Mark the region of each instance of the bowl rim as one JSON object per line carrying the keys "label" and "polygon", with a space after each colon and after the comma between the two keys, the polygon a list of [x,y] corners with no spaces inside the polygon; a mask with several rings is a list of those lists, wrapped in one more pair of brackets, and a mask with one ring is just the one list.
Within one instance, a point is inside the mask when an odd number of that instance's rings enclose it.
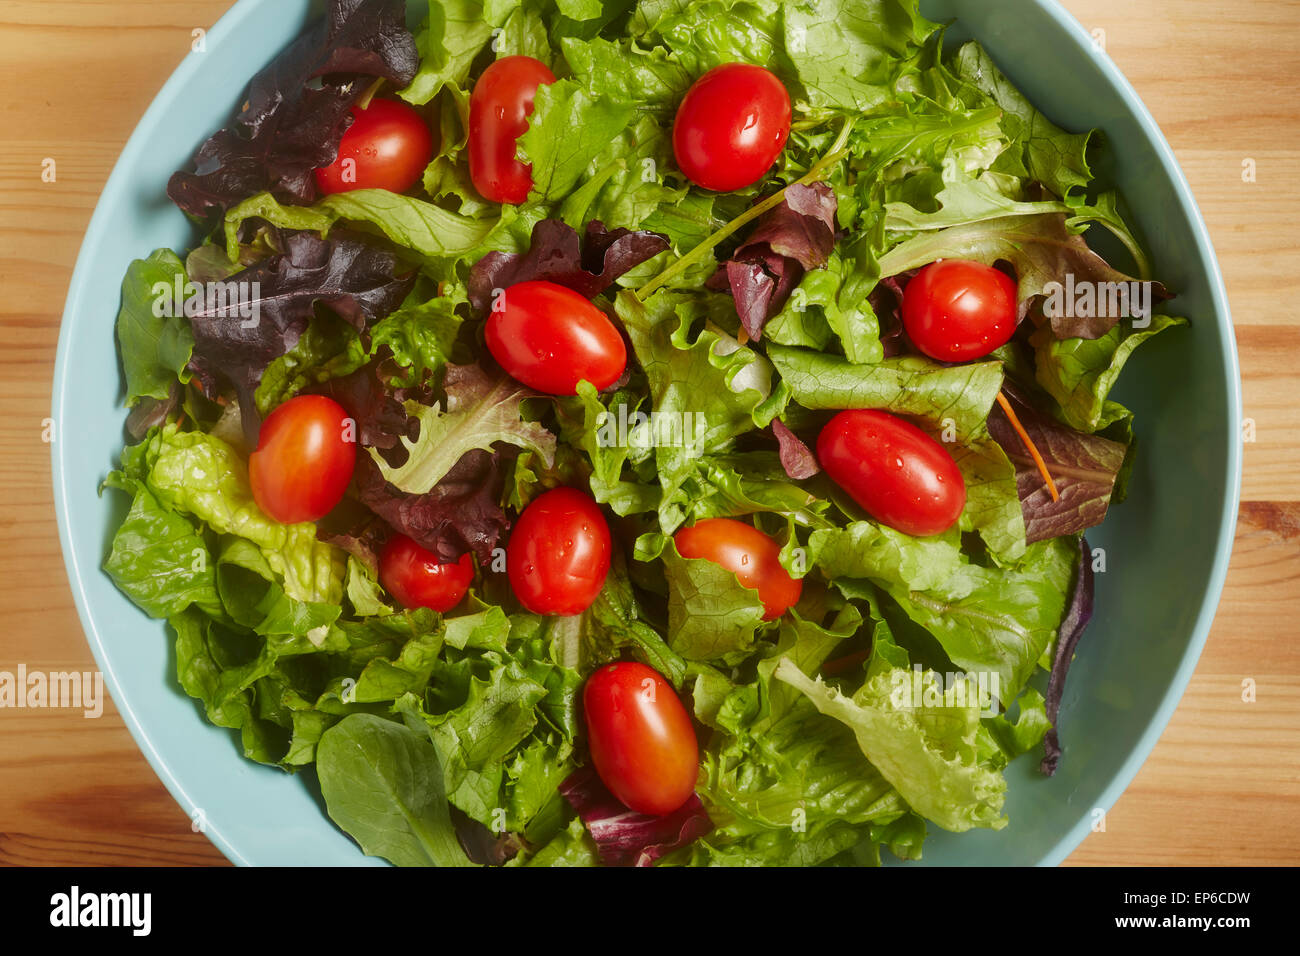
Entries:
{"label": "bowl rim", "polygon": [[[1099,797],[1098,806],[1108,813],[1150,755],[1181,700],[1205,646],[1218,607],[1232,552],[1241,492],[1243,451],[1235,429],[1242,418],[1242,388],[1238,354],[1224,280],[1206,225],[1187,180],[1158,124],[1119,67],[1100,49],[1083,25],[1056,0],[1027,0],[1037,6],[1089,57],[1125,104],[1153,146],[1162,172],[1172,183],[1202,262],[1208,265],[1208,284],[1221,348],[1225,361],[1228,424],[1225,497],[1219,520],[1216,551],[1189,640],[1175,672],[1150,720],[1135,740],[1131,752]],[[73,326],[86,298],[86,264],[112,229],[105,198],[119,191],[137,157],[146,150],[149,137],[199,67],[199,62],[192,52],[175,69],[136,125],[113,168],[98,199],[75,263],[60,323],[52,390],[52,416],[57,434],[63,433],[64,414],[73,406],[69,399],[71,376],[68,360]],[[163,784],[186,813],[193,816],[198,806],[159,749],[121,690],[83,582],[84,567],[73,544],[68,516],[69,478],[80,474],[64,460],[65,443],[51,442],[54,499],[61,551],[81,626],[115,704],[133,738]],[[225,43],[264,0],[238,0],[207,33],[208,43]],[[1092,829],[1087,815],[1057,839],[1036,865],[1057,866],[1078,846]],[[209,822],[203,832],[233,864],[251,864],[220,828]]]}

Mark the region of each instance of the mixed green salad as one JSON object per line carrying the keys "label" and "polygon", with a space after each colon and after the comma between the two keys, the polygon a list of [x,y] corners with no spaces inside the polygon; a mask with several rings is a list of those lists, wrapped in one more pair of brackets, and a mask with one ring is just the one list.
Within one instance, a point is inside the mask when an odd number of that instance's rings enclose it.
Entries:
{"label": "mixed green salad", "polygon": [[132,438],[106,485],[131,497],[104,569],[141,610],[170,624],[180,686],[260,764],[317,773],[329,817],[367,852],[403,865],[822,865],[920,858],[927,829],[1003,828],[1007,763],[1030,753],[1050,775],[1064,755],[1054,727],[1070,659],[1093,610],[1092,554],[1083,537],[1125,493],[1135,450],[1133,414],[1108,396],[1136,346],[1184,320],[1155,312],[1165,298],[1115,193],[1096,190],[1089,163],[1099,135],[1067,132],[1037,111],[975,42],[952,45],[912,0],[523,0],[431,2],[412,31],[403,0],[329,0],[325,15],[249,83],[241,110],[167,186],[203,238],[185,254],[163,248],[129,265],[117,325]]}

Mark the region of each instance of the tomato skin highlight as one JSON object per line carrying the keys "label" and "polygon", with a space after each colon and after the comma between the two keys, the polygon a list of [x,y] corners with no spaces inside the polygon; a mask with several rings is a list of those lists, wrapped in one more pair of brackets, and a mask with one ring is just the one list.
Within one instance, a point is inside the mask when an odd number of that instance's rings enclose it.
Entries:
{"label": "tomato skin highlight", "polygon": [[789,94],[779,79],[765,68],[745,63],[728,63],[709,70],[690,87],[679,106],[673,125],[673,143],[676,160],[683,173],[693,182],[709,190],[728,192],[744,188],[760,180],[776,161],[788,139],[792,115]]}
{"label": "tomato skin highlight", "polygon": [[326,396],[303,395],[289,400],[275,409],[261,425],[257,448],[249,457],[249,477],[254,499],[261,510],[275,521],[286,524],[320,520],[342,500],[351,480],[356,456],[355,425],[341,406]]}
{"label": "tomato skin highlight", "polygon": [[574,488],[560,487],[544,493],[529,504],[514,525],[507,548],[507,572],[514,594],[527,611],[544,615],[574,615],[586,610],[595,600],[602,588],[610,566],[612,542],[608,525],[597,503],[587,494]]}
{"label": "tomato skin highlight", "polygon": [[458,605],[464,597],[473,578],[475,566],[473,556],[467,553],[454,563],[445,563],[435,554],[424,548],[406,535],[395,534],[385,545],[380,555],[379,580],[384,589],[406,608],[426,607],[443,614]]}
{"label": "tomato skin highlight", "polygon": [[878,410],[851,410],[839,412],[820,432],[817,442],[817,457],[827,475],[876,520],[904,533],[924,537],[944,532],[958,520],[966,503],[966,489],[961,472],[945,448],[913,424]]}
{"label": "tomato skin highlight", "polygon": [[606,788],[630,810],[661,817],[680,808],[694,792],[699,767],[698,744],[692,721],[672,687],[658,672],[637,662],[618,662],[597,670],[588,680],[583,693],[584,713],[593,765]]}
{"label": "tomato skin highlight", "polygon": [[765,610],[763,620],[774,620],[799,601],[802,591],[802,580],[791,577],[779,561],[780,547],[777,542],[751,525],[733,519],[713,518],[699,521],[690,527],[679,530],[673,539],[681,557],[709,560],[734,573],[742,586],[756,590]]}
{"label": "tomato skin highlight", "polygon": [[329,195],[360,189],[383,189],[398,193],[406,192],[418,182],[432,158],[434,147],[432,133],[418,111],[405,103],[386,99],[373,99],[366,109],[351,108],[354,121],[343,136],[335,163],[315,170],[317,186],[322,194]]}
{"label": "tomato skin highlight", "polygon": [[538,87],[555,83],[556,77],[546,65],[531,57],[517,55],[501,58],[486,68],[471,92],[468,142],[470,176],[475,188],[486,200],[506,204],[519,204],[525,201],[533,185],[531,166],[516,159],[517,140],[526,130]]}
{"label": "tomato skin highlight", "polygon": [[504,290],[489,316],[484,337],[490,353],[511,376],[534,390],[553,395],[576,395],[579,381],[590,381],[599,392],[621,378],[628,360],[624,340],[608,317],[586,298],[567,288],[551,282],[536,280],[516,284]]}
{"label": "tomato skin highlight", "polygon": [[1008,342],[1015,333],[1019,317],[1017,284],[1000,270],[973,261],[949,259],[935,262],[923,268],[905,287],[901,311],[905,330],[918,349],[930,357],[943,362],[961,362],[982,358]]}

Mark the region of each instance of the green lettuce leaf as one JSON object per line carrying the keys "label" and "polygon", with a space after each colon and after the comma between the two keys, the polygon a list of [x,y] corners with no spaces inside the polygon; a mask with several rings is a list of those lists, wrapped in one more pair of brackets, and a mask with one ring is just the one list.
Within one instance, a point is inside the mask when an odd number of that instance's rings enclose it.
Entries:
{"label": "green lettuce leaf", "polygon": [[[1001,813],[1007,784],[1000,774],[979,765],[975,743],[980,707],[937,708],[927,712],[894,704],[895,669],[874,675],[852,698],[806,674],[786,658],[776,668],[773,676],[800,691],[823,714],[834,718],[852,730],[863,753],[913,810],[947,830],[959,833],[977,827],[1000,829],[1008,822]],[[902,680],[912,680],[909,671],[901,670]]]}
{"label": "green lettuce leaf", "polygon": [[372,715],[358,714],[349,716],[323,734],[319,743],[317,765],[322,794],[330,817],[359,844],[366,855],[381,856],[397,864],[408,866],[471,866],[456,838],[444,795],[443,775],[434,746],[404,725]]}
{"label": "green lettuce leaf", "polygon": [[532,165],[533,190],[530,195],[534,201],[559,201],[578,184],[589,164],[630,124],[634,112],[628,105],[606,97],[592,98],[573,80],[560,80],[555,83],[539,87],[528,129],[519,139],[518,145],[521,158]]}
{"label": "green lettuce leaf", "polygon": [[406,463],[394,468],[374,449],[369,450],[385,479],[401,490],[414,495],[425,494],[442,480],[465,453],[475,449],[490,451],[495,443],[504,442],[533,451],[549,466],[554,462],[555,436],[541,425],[522,418],[522,402],[537,395],[502,373],[491,375],[478,365],[449,367],[445,380],[446,408],[409,402],[406,407],[420,423],[419,438],[413,442],[403,435],[400,440],[409,453]]}
{"label": "green lettuce leaf", "polygon": [[193,604],[210,613],[219,613],[220,603],[216,590],[215,565],[204,537],[191,520],[161,505],[149,489],[141,483],[136,490],[130,510],[114,536],[111,551],[103,567],[117,586],[152,618],[165,618],[178,614]]}
{"label": "green lettuce leaf", "polygon": [[[189,322],[182,312],[183,303],[173,302],[176,282],[180,281],[183,290],[187,279],[184,266],[179,258],[168,249],[158,249],[145,260],[135,260],[129,266],[121,287],[122,301],[117,320],[117,338],[126,381],[126,404],[133,405],[141,398],[167,399],[173,383],[189,379],[185,369],[195,345]],[[155,314],[160,304],[165,304],[173,314],[160,316]]]}
{"label": "green lettuce leaf", "polygon": [[1055,339],[1045,327],[1030,340],[1035,348],[1036,381],[1058,402],[1064,423],[1082,432],[1094,433],[1125,417],[1124,409],[1106,400],[1125,364],[1138,345],[1164,330],[1188,324],[1185,319],[1163,315],[1151,316],[1149,327],[1137,329],[1121,323],[1099,339]]}

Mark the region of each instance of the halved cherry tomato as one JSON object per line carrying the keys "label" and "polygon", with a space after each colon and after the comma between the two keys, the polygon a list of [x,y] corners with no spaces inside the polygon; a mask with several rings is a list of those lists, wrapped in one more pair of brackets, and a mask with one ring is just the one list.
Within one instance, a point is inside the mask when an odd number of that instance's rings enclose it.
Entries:
{"label": "halved cherry tomato", "polygon": [[507,571],[514,593],[524,607],[533,613],[547,615],[571,615],[581,613],[592,604],[601,590],[610,566],[612,543],[608,525],[598,505],[589,495],[570,487],[560,487],[544,493],[529,504],[515,524],[507,548]]}
{"label": "halved cherry tomato", "polygon": [[656,671],[640,663],[624,662],[608,664],[591,675],[582,694],[592,760],[599,777],[612,794],[631,810],[652,815],[665,815],[679,809],[694,792],[699,763],[697,738],[690,717],[670,684]]}
{"label": "halved cherry tomato", "polygon": [[817,457],[826,473],[875,519],[906,534],[926,536],[942,533],[955,523],[965,507],[966,490],[960,470],[944,447],[913,424],[878,410],[847,410],[836,414],[822,430],[817,441]]}
{"label": "halved cherry tomato", "polygon": [[435,554],[427,550],[405,535],[395,534],[386,544],[380,555],[379,578],[384,588],[406,608],[426,607],[441,613],[452,609],[463,599],[473,578],[475,565],[472,555],[467,553],[454,563],[445,563]]}
{"label": "halved cherry tomato", "polygon": [[257,448],[249,458],[249,475],[253,496],[260,509],[271,518],[284,524],[319,520],[341,501],[351,479],[356,457],[355,424],[339,404],[326,396],[304,395],[289,400],[274,410],[261,425]]}
{"label": "halved cherry tomato", "polygon": [[765,611],[763,620],[773,620],[797,603],[802,593],[802,580],[793,578],[779,562],[780,547],[777,542],[751,525],[733,519],[715,518],[698,521],[693,526],[679,530],[674,537],[678,553],[687,558],[709,560],[735,573],[741,585],[757,591]]}
{"label": "halved cherry tomato", "polygon": [[919,350],[934,359],[945,362],[963,362],[983,357],[1008,342],[1015,332],[1018,321],[1018,296],[1016,283],[1004,273],[992,267],[966,260],[949,259],[936,262],[922,269],[905,287],[902,304],[902,315],[905,331]]}
{"label": "halved cherry tomato", "polygon": [[320,192],[327,195],[361,189],[377,188],[402,194],[419,180],[432,158],[434,146],[430,129],[417,111],[407,104],[388,99],[373,99],[367,108],[352,107],[353,123],[343,134],[336,162],[314,171]]}
{"label": "halved cherry tomato", "polygon": [[494,305],[486,326],[485,341],[492,355],[510,375],[531,388],[552,395],[575,395],[579,381],[587,380],[601,391],[616,382],[627,366],[626,344],[610,320],[590,301],[566,287],[545,281],[526,281],[506,288]]}
{"label": "halved cherry tomato", "polygon": [[546,65],[531,57],[516,55],[502,58],[486,68],[474,86],[470,99],[468,143],[470,177],[475,187],[484,198],[494,202],[516,204],[524,202],[533,185],[531,166],[516,159],[516,141],[526,130],[538,87],[555,83],[556,77]]}
{"label": "halved cherry tomato", "polygon": [[689,179],[707,189],[726,192],[741,189],[758,181],[769,170],[785,146],[790,130],[792,114],[788,92],[776,76],[760,66],[731,62],[714,68],[699,78],[686,93],[678,109],[673,128],[673,146],[678,165]]}

